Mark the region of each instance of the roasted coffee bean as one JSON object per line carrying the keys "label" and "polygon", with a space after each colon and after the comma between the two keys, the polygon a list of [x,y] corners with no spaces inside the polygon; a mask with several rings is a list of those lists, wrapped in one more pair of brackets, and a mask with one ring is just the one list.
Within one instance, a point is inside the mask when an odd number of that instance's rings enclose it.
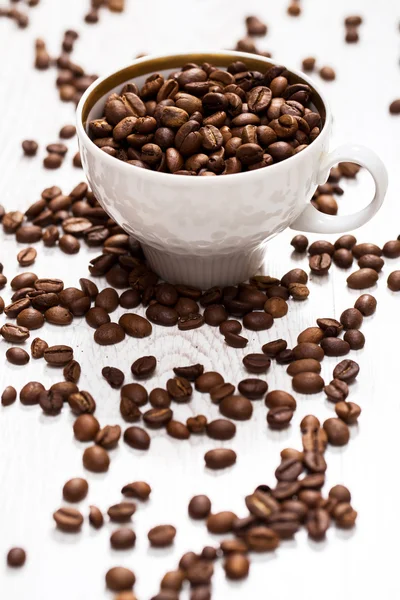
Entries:
{"label": "roasted coffee bean", "polygon": [[141,417],[141,413],[135,400],[136,400],[138,396],[141,401],[144,395],[147,400],[147,393],[145,389],[143,394],[139,387],[134,394],[126,395],[121,394],[120,408],[120,412],[125,421],[130,422],[134,422],[138,421]]}
{"label": "roasted coffee bean", "polygon": [[105,324],[100,325],[96,330],[94,336],[94,340],[100,345],[113,345],[120,342],[124,340],[125,336],[125,331],[119,324],[110,322]]}
{"label": "roasted coffee bean", "polygon": [[89,392],[84,391],[81,391],[70,394],[68,398],[68,402],[73,413],[79,415],[85,413],[91,414],[95,411],[96,407],[96,403],[95,401]]}
{"label": "roasted coffee bean", "polygon": [[77,510],[72,508],[61,508],[52,515],[55,521],[58,528],[63,531],[70,533],[79,531],[83,522],[83,517],[81,513]]}
{"label": "roasted coffee bean", "polygon": [[118,522],[124,522],[130,520],[131,516],[135,513],[136,509],[136,504],[132,502],[122,502],[112,506],[108,509],[107,513],[111,521]]}
{"label": "roasted coffee bean", "polygon": [[355,237],[353,235],[347,234],[346,234],[337,239],[334,245],[335,249],[339,249],[343,248],[348,250],[352,250],[352,248],[356,245],[357,241]]}
{"label": "roasted coffee bean", "polygon": [[360,331],[356,329],[350,329],[345,332],[344,339],[350,346],[351,350],[359,350],[363,348],[365,344],[365,338],[364,334]]}
{"label": "roasted coffee bean", "polygon": [[210,395],[211,399],[214,404],[218,404],[225,398],[233,395],[235,390],[235,386],[229,383],[225,383],[218,385],[210,390]]}
{"label": "roasted coffee bean", "polygon": [[1,327],[0,332],[1,336],[8,342],[15,343],[21,343],[30,337],[29,329],[23,326],[11,324],[12,323],[6,323]]}
{"label": "roasted coffee bean", "polygon": [[309,295],[310,292],[308,287],[306,285],[298,283],[290,283],[288,287],[290,294],[294,300],[304,301]]}
{"label": "roasted coffee bean", "polygon": [[164,326],[173,326],[177,324],[178,320],[178,313],[174,308],[170,307],[164,306],[158,303],[154,303],[147,308],[146,313],[146,317],[153,323],[158,324]]}
{"label": "roasted coffee bean", "polygon": [[211,469],[216,470],[226,468],[232,466],[236,461],[237,455],[233,450],[224,448],[220,448],[211,450],[205,453],[204,457],[206,466]]}
{"label": "roasted coffee bean", "polygon": [[308,244],[308,240],[306,236],[302,235],[297,235],[292,239],[291,244],[293,247],[295,252],[302,253],[303,253],[307,250]]}
{"label": "roasted coffee bean", "polygon": [[122,488],[121,492],[124,496],[137,498],[143,501],[147,500],[149,498],[151,491],[151,487],[146,482],[138,481],[126,485]]}
{"label": "roasted coffee bean", "polygon": [[34,248],[30,247],[20,251],[17,256],[18,263],[22,266],[25,267],[32,265],[35,261],[37,255],[37,251]]}
{"label": "roasted coffee bean", "polygon": [[7,565],[12,568],[18,568],[22,567],[25,563],[26,559],[26,553],[24,549],[16,547],[9,550],[7,554]]}
{"label": "roasted coffee bean", "polygon": [[209,392],[218,385],[224,384],[224,379],[219,373],[212,371],[206,372],[197,377],[195,381],[195,386],[196,390],[201,391],[199,392],[205,393]]}
{"label": "roasted coffee bean", "polygon": [[389,274],[387,281],[387,285],[390,290],[394,292],[396,292],[400,291],[400,270],[396,270]]}
{"label": "roasted coffee bean", "polygon": [[160,525],[151,529],[148,533],[148,538],[151,546],[159,548],[170,546],[173,542],[176,535],[176,529],[171,525]]}
{"label": "roasted coffee bean", "polygon": [[219,330],[221,334],[225,336],[229,333],[238,334],[242,331],[242,326],[240,322],[235,320],[228,320],[220,324]]}
{"label": "roasted coffee bean", "polygon": [[303,470],[303,466],[301,462],[295,459],[284,459],[276,470],[275,475],[278,481],[295,481],[302,472]]}
{"label": "roasted coffee bean", "polygon": [[148,395],[146,390],[141,384],[135,383],[125,384],[121,389],[121,398],[126,398],[138,406],[142,406],[146,404],[148,400]]}
{"label": "roasted coffee bean", "polygon": [[76,132],[76,127],[73,125],[65,125],[60,129],[59,136],[62,139],[69,139],[75,136]]}
{"label": "roasted coffee bean", "polygon": [[180,317],[178,321],[178,329],[184,331],[191,330],[200,327],[204,324],[204,317],[199,313],[195,314],[190,314],[184,317]]}
{"label": "roasted coffee bean", "polygon": [[349,391],[348,386],[346,382],[335,377],[330,383],[330,384],[324,387],[324,391],[327,396],[328,400],[334,403],[345,400],[347,398]]}
{"label": "roasted coffee bean", "polygon": [[378,278],[378,274],[375,270],[367,268],[363,268],[356,271],[350,275],[347,279],[347,284],[349,288],[354,289],[364,289],[372,286],[377,282]]}
{"label": "roasted coffee bean", "polygon": [[100,428],[99,422],[97,420],[93,415],[87,414],[83,414],[78,416],[74,423],[73,428],[75,437],[80,441],[90,441],[94,440]]}
{"label": "roasted coffee bean", "polygon": [[[273,326],[273,320],[272,315],[267,312],[255,311],[247,314],[243,317],[243,323],[244,327],[253,331],[260,331],[268,329]],[[274,299],[277,300],[282,300],[280,299]]]}
{"label": "roasted coffee bean", "polygon": [[384,265],[384,260],[380,257],[372,254],[362,255],[358,262],[358,266],[361,268],[369,268],[375,270],[376,272],[380,272]]}
{"label": "roasted coffee bean", "polygon": [[190,433],[199,434],[203,433],[205,431],[207,424],[207,418],[203,415],[198,415],[194,417],[189,417],[186,421],[186,425],[190,432]]}
{"label": "roasted coffee bean", "polygon": [[[149,396],[150,404],[155,408],[168,408],[171,403],[171,398],[166,390],[160,388],[156,388],[151,391]],[[147,400],[147,392],[143,389],[146,393],[146,402]],[[140,385],[138,384],[129,384],[132,385]],[[123,386],[126,387],[128,386]]]}
{"label": "roasted coffee bean", "polygon": [[102,370],[102,374],[111,387],[115,389],[119,389],[122,385],[125,377],[123,372],[119,369],[114,367],[104,367]]}
{"label": "roasted coffee bean", "polygon": [[63,345],[58,345],[49,347],[44,351],[44,355],[45,361],[49,364],[53,366],[63,366],[72,361],[73,357],[73,351],[71,347]]}
{"label": "roasted coffee bean", "polygon": [[371,295],[367,294],[362,294],[357,300],[354,306],[357,309],[361,312],[363,316],[369,316],[373,314],[376,310],[377,302],[375,298]]}
{"label": "roasted coffee bean", "polygon": [[358,309],[354,308],[347,309],[341,314],[340,321],[345,329],[358,329],[361,327],[363,320],[363,315]]}
{"label": "roasted coffee bean", "polygon": [[344,248],[336,249],[332,257],[334,262],[338,267],[343,268],[348,268],[352,266],[353,260],[353,256],[350,250]]}
{"label": "roasted coffee bean", "polygon": [[291,363],[287,369],[287,373],[291,376],[294,376],[300,373],[305,372],[309,372],[320,373],[321,369],[321,365],[319,361],[311,358],[303,359],[297,360]]}
{"label": "roasted coffee bean", "polygon": [[317,393],[323,390],[324,385],[324,381],[320,375],[315,372],[300,372],[293,377],[292,381],[292,385],[294,390],[300,393],[309,394]]}
{"label": "roasted coffee bean", "polygon": [[333,374],[334,378],[346,382],[347,384],[353,382],[357,376],[359,372],[359,365],[354,361],[349,359],[345,359],[338,364],[334,369]]}
{"label": "roasted coffee bean", "polygon": [[140,450],[147,450],[150,446],[151,441],[150,437],[147,432],[143,429],[135,426],[131,426],[125,430],[124,435],[124,441],[131,447]]}
{"label": "roasted coffee bean", "polygon": [[320,240],[311,244],[308,249],[310,256],[327,253],[331,256],[333,255],[335,248],[330,242],[324,240]]}
{"label": "roasted coffee bean", "polygon": [[298,335],[297,340],[298,344],[305,343],[310,343],[319,344],[324,337],[324,334],[320,327],[309,327],[303,331]]}
{"label": "roasted coffee bean", "polygon": [[233,333],[230,332],[226,333],[224,338],[226,343],[230,346],[236,348],[243,348],[247,346],[248,340],[248,339],[240,335]]}
{"label": "roasted coffee bean", "polygon": [[60,237],[59,242],[59,247],[64,253],[72,255],[78,253],[80,249],[80,243],[73,235],[65,234]]}
{"label": "roasted coffee bean", "polygon": [[290,410],[295,410],[297,405],[295,400],[292,395],[284,391],[278,390],[273,390],[266,395],[265,402],[266,406],[271,409],[278,407],[286,407],[292,409]]}
{"label": "roasted coffee bean", "polygon": [[338,446],[342,446],[348,443],[350,438],[350,434],[348,426],[341,419],[337,418],[329,418],[324,422],[323,427],[328,437],[328,440],[331,445]]}
{"label": "roasted coffee bean", "polygon": [[273,297],[267,300],[264,307],[265,312],[270,314],[274,318],[280,318],[286,315],[288,311],[288,306],[286,302],[283,298]]}
{"label": "roasted coffee bean", "polygon": [[309,266],[312,272],[316,275],[322,276],[327,274],[330,268],[331,264],[331,259],[330,255],[326,253],[317,254],[310,256],[309,262]]}
{"label": "roasted coffee bean", "polygon": [[166,428],[168,434],[172,437],[176,439],[180,439],[181,440],[190,438],[190,432],[186,425],[178,421],[172,420],[167,423]]}
{"label": "roasted coffee bean", "polygon": [[217,305],[211,305],[207,306],[204,312],[204,321],[209,325],[215,327],[219,326],[222,323],[227,320],[228,316],[225,308],[221,305],[215,304]]}
{"label": "roasted coffee bean", "polygon": [[36,155],[38,148],[38,144],[36,141],[32,140],[24,140],[22,143],[22,148],[25,155],[31,157]]}
{"label": "roasted coffee bean", "polygon": [[[308,359],[314,359],[320,361],[322,361],[324,357],[324,352],[322,348],[316,343],[310,342],[301,342],[293,348],[293,360]],[[322,333],[321,329],[319,333]]]}
{"label": "roasted coffee bean", "polygon": [[131,371],[134,376],[139,379],[143,379],[152,376],[155,370],[157,365],[157,359],[153,356],[146,356],[137,359],[131,366]]}
{"label": "roasted coffee bean", "polygon": [[317,508],[308,512],[306,520],[306,527],[309,535],[313,540],[318,541],[324,539],[326,532],[330,525],[330,519],[329,515],[327,511],[321,508]]}
{"label": "roasted coffee bean", "polygon": [[350,349],[350,345],[345,341],[335,337],[330,337],[328,338],[324,338],[321,342],[321,346],[326,356],[343,356],[349,353]]}
{"label": "roasted coffee bean", "polygon": [[400,257],[400,241],[398,238],[397,240],[389,241],[384,244],[382,251],[383,255],[387,258],[393,259],[398,258]]}
{"label": "roasted coffee bean", "polygon": [[66,501],[71,502],[79,502],[84,499],[87,495],[89,488],[88,484],[86,480],[82,478],[73,478],[65,483],[63,487],[63,496]]}
{"label": "roasted coffee bean", "polygon": [[356,403],[350,402],[338,402],[335,406],[335,411],[338,417],[343,420],[346,424],[350,425],[356,423],[361,413],[361,409]]}
{"label": "roasted coffee bean", "polygon": [[223,511],[218,513],[212,514],[209,515],[207,521],[207,528],[210,533],[218,534],[227,533],[232,530],[233,521],[237,518],[236,514],[230,511]]}
{"label": "roasted coffee bean", "polygon": [[86,448],[83,454],[83,464],[86,469],[90,471],[98,473],[107,471],[110,463],[110,459],[106,450],[99,446],[91,446]]}
{"label": "roasted coffee bean", "polygon": [[136,539],[136,535],[132,529],[128,528],[120,528],[112,533],[110,537],[110,543],[113,549],[120,550],[124,550],[132,548],[135,544]]}
{"label": "roasted coffee bean", "polygon": [[98,432],[95,439],[96,444],[97,444],[108,450],[115,448],[117,445],[121,436],[121,427],[118,425],[110,426],[112,425],[107,425]]}
{"label": "roasted coffee bean", "polygon": [[203,519],[207,518],[211,511],[211,501],[207,496],[203,495],[197,495],[192,498],[189,503],[188,508],[188,512],[190,517],[194,519]]}
{"label": "roasted coffee bean", "polygon": [[221,414],[228,418],[236,420],[247,420],[251,418],[253,411],[253,407],[251,402],[246,397],[237,395],[239,396],[230,396],[226,397],[220,402],[219,407]]}
{"label": "roasted coffee bean", "polygon": [[102,325],[105,325],[106,323],[110,323],[110,318],[108,313],[103,308],[97,307],[93,307],[85,314],[86,321],[90,326],[96,329]]}
{"label": "roasted coffee bean", "polygon": [[39,328],[43,326],[44,322],[44,318],[42,314],[37,310],[31,307],[29,307],[18,313],[17,318],[17,322],[18,326],[24,327],[30,330],[34,330]]}
{"label": "roasted coffee bean", "polygon": [[289,408],[285,406],[280,407],[276,407],[269,410],[267,414],[267,420],[268,424],[272,429],[279,430],[286,428],[290,423],[293,416],[293,411]]}
{"label": "roasted coffee bean", "polygon": [[50,390],[59,393],[62,397],[65,403],[67,401],[69,396],[74,393],[77,393],[79,390],[76,384],[72,382],[63,381],[53,384],[50,388]]}
{"label": "roasted coffee bean", "polygon": [[2,393],[1,398],[1,404],[4,406],[8,406],[14,403],[16,399],[17,393],[14,387],[12,386],[7,386]]}
{"label": "roasted coffee bean", "polygon": [[308,276],[306,272],[300,268],[296,268],[291,270],[284,275],[281,280],[281,286],[288,287],[290,283],[298,283],[307,284],[308,280]]}
{"label": "roasted coffee bean", "polygon": [[262,346],[262,350],[265,355],[270,358],[274,358],[281,352],[287,349],[287,343],[286,341],[282,339],[278,339],[267,343]]}
{"label": "roasted coffee bean", "polygon": [[136,580],[134,573],[130,570],[126,568],[122,567],[112,567],[106,574],[105,579],[107,588],[111,590],[116,592],[124,590],[128,590],[132,588]]}
{"label": "roasted coffee bean", "polygon": [[107,313],[111,313],[118,307],[119,303],[119,298],[117,292],[112,288],[106,288],[100,292],[97,296],[95,300],[95,306],[105,309]]}
{"label": "roasted coffee bean", "polygon": [[45,320],[49,323],[60,326],[66,326],[70,324],[73,320],[73,316],[71,312],[66,308],[59,306],[53,306],[45,311],[44,316]]}
{"label": "roasted coffee bean", "polygon": [[231,439],[235,436],[236,432],[236,428],[235,424],[228,420],[224,419],[217,419],[207,424],[206,429],[207,434],[210,438],[220,440],[227,440]]}
{"label": "roasted coffee bean", "polygon": [[247,398],[254,400],[262,398],[266,393],[268,389],[268,383],[260,379],[254,378],[249,378],[241,381],[238,385],[238,389],[241,394]]}
{"label": "roasted coffee bean", "polygon": [[365,255],[375,255],[379,257],[382,255],[382,249],[376,245],[371,243],[360,243],[362,244],[357,244],[352,247],[352,252],[354,257],[358,259]]}
{"label": "roasted coffee bean", "polygon": [[17,365],[24,365],[28,363],[30,359],[29,355],[24,349],[16,347],[12,347],[14,348],[9,348],[6,352],[6,357],[8,361],[12,364]]}
{"label": "roasted coffee bean", "polygon": [[352,508],[350,504],[342,502],[339,502],[333,509],[332,514],[338,527],[347,529],[353,527],[355,523],[357,516],[357,512]]}
{"label": "roasted coffee bean", "polygon": [[81,369],[80,365],[77,361],[73,360],[64,366],[63,373],[64,377],[67,382],[71,382],[75,384],[78,382],[81,374]]}
{"label": "roasted coffee bean", "polygon": [[59,305],[60,302],[58,294],[53,293],[49,293],[38,291],[34,291],[28,293],[27,297],[31,303],[34,308],[40,311],[45,311],[48,309]]}
{"label": "roasted coffee bean", "polygon": [[277,534],[271,529],[267,527],[263,526],[253,526],[246,532],[245,536],[245,540],[250,550],[257,552],[261,552],[272,551],[278,547],[279,543],[279,538]]}
{"label": "roasted coffee bean", "polygon": [[153,429],[159,429],[165,426],[172,419],[173,413],[170,408],[163,408],[161,409],[157,408],[153,408],[144,413],[143,418],[147,426]]}
{"label": "roasted coffee bean", "polygon": [[263,354],[247,354],[243,359],[243,364],[248,371],[252,373],[264,373],[270,368],[271,360]]}
{"label": "roasted coffee bean", "polygon": [[29,272],[25,272],[15,276],[10,283],[12,290],[19,290],[26,287],[32,287],[37,280],[37,275],[33,273]]}

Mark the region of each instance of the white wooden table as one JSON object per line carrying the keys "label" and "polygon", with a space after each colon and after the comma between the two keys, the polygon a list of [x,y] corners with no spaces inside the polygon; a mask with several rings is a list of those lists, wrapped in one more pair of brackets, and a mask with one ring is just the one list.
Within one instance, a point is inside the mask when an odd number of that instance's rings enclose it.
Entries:
{"label": "white wooden table", "polygon": [[[310,412],[324,419],[335,414],[321,394],[309,397],[297,395],[299,405],[290,429],[277,434],[266,427],[264,402],[255,402],[253,420],[238,424],[236,438],[223,444],[238,451],[236,467],[212,474],[204,469],[203,452],[220,444],[202,436],[180,443],[159,432],[153,433],[150,453],[134,452],[123,443],[111,453],[111,468],[106,475],[85,473],[82,464],[83,445],[74,440],[72,430],[73,417],[66,408],[56,419],[43,416],[39,407],[23,407],[19,402],[0,410],[0,597],[16,600],[98,600],[111,597],[104,587],[104,573],[114,564],[131,567],[137,575],[136,590],[139,600],[147,600],[156,593],[163,573],[175,567],[183,551],[219,541],[208,534],[203,523],[191,522],[187,516],[187,502],[197,492],[210,495],[214,511],[228,509],[245,516],[244,496],[260,483],[272,483],[282,447],[300,447],[299,421]],[[268,22],[269,34],[257,44],[288,66],[298,67],[303,57],[315,54],[320,65],[329,64],[337,70],[337,81],[321,84],[329,95],[335,118],[334,144],[352,140],[375,148],[386,162],[391,179],[386,204],[373,222],[356,233],[359,240],[382,243],[399,235],[400,119],[388,116],[388,104],[400,95],[399,30],[400,7],[395,0],[337,0],[333,3],[303,0],[303,16],[296,20],[285,15],[287,1],[265,2],[258,0],[242,3],[225,0],[162,1],[127,0],[128,10],[124,15],[103,14],[98,26],[85,25],[82,18],[89,2],[78,0],[43,0],[38,8],[30,10],[31,26],[22,32],[6,19],[0,19],[0,118],[0,201],[8,209],[26,209],[47,185],[58,184],[67,194],[84,175],[70,165],[77,141],[72,139],[65,165],[55,173],[41,168],[44,145],[56,140],[60,126],[73,121],[73,107],[59,103],[54,83],[55,71],[39,72],[32,68],[34,38],[45,37],[50,53],[57,54],[64,29],[75,28],[81,33],[73,58],[90,72],[105,73],[133,58],[137,53],[232,47],[244,33],[244,16],[255,13]],[[339,482],[350,487],[359,516],[355,530],[346,532],[331,528],[324,543],[310,543],[304,531],[271,554],[253,557],[250,577],[242,583],[228,583],[219,564],[213,582],[214,599],[345,599],[369,597],[399,598],[398,533],[399,477],[398,473],[400,297],[386,290],[387,273],[400,266],[399,261],[386,261],[378,287],[372,290],[378,300],[377,314],[365,320],[366,349],[353,355],[362,368],[357,382],[351,387],[351,399],[363,406],[359,427],[352,427],[350,444],[342,449],[328,448],[327,488]],[[111,390],[100,375],[102,366],[120,366],[130,382],[130,364],[139,356],[154,353],[159,357],[158,369],[148,388],[166,384],[173,366],[201,362],[208,369],[219,368],[227,380],[237,384],[245,375],[241,360],[245,352],[256,351],[267,341],[281,336],[294,346],[297,334],[320,317],[339,317],[343,309],[352,306],[358,294],[345,286],[347,272],[332,268],[327,279],[311,278],[309,301],[291,304],[289,315],[267,332],[252,334],[246,351],[226,348],[218,333],[207,327],[185,333],[154,327],[153,337],[142,340],[128,338],[116,347],[101,348],[93,343],[93,332],[81,318],[66,330],[48,325],[36,333],[50,344],[69,343],[82,366],[81,388],[91,390],[98,404],[97,415],[102,424],[122,423],[118,410],[119,392]],[[110,523],[97,532],[86,523],[78,536],[56,532],[51,515],[62,503],[61,490],[65,481],[74,476],[86,476],[90,485],[89,495],[80,507],[86,516],[89,503],[104,509],[121,499],[120,490],[125,483],[143,478],[154,487],[150,502],[139,507],[133,521],[138,540],[134,550],[119,553],[109,548]],[[41,277],[61,277],[67,285],[76,285],[79,277],[87,275],[87,262],[97,253],[84,247],[72,258],[38,243],[38,259],[32,269]],[[5,362],[6,342],[0,341],[0,389],[11,384],[19,390],[29,380],[39,380],[48,385],[63,378],[57,371],[33,359],[26,367],[11,366]],[[292,234],[289,230],[271,243],[265,272],[280,276],[295,265],[307,267],[307,259],[292,259],[289,244]],[[373,189],[368,174],[361,173],[356,183],[349,183],[339,206],[342,214],[369,202]],[[163,551],[148,549],[147,529],[161,523],[172,523],[179,529],[173,548]],[[201,412],[214,419],[219,409],[197,391],[191,404],[173,407],[178,420]],[[20,245],[1,232],[0,260],[8,277],[20,271],[15,258]],[[343,18],[352,12],[364,15],[360,44],[345,45]],[[17,571],[5,568],[5,552],[12,546],[23,545],[29,557],[24,568]],[[267,378],[270,388],[292,390],[285,368],[274,364]],[[20,142],[28,137],[39,140],[42,149],[36,159],[22,158]],[[323,361],[323,376],[329,381],[336,358]],[[0,292],[8,304],[10,287]]]}

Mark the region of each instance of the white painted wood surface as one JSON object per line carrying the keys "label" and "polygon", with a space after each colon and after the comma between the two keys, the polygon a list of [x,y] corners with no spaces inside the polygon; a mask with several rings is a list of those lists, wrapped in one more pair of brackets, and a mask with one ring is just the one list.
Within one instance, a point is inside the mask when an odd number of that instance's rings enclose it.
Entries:
{"label": "white painted wood surface", "polygon": [[[104,573],[113,565],[125,565],[136,571],[138,599],[147,600],[156,592],[163,573],[175,567],[182,552],[219,541],[208,534],[203,524],[188,520],[187,502],[195,493],[209,493],[215,511],[230,509],[245,516],[244,496],[260,483],[272,483],[282,447],[301,445],[298,425],[304,414],[315,413],[322,420],[335,413],[322,394],[309,397],[298,395],[298,408],[290,429],[279,434],[266,428],[264,403],[255,401],[252,421],[238,424],[237,437],[223,444],[238,451],[237,465],[221,473],[211,473],[204,470],[203,452],[220,444],[202,436],[180,443],[159,432],[153,433],[150,453],[135,452],[122,443],[111,454],[111,468],[106,475],[85,474],[81,459],[84,446],[73,439],[72,416],[66,408],[58,418],[45,418],[38,407],[24,407],[18,402],[0,412],[0,597],[15,600],[98,600],[112,597],[104,588]],[[0,105],[1,125],[0,160],[0,201],[8,209],[26,209],[47,185],[57,184],[67,193],[83,176],[69,165],[77,144],[73,139],[63,168],[53,173],[41,168],[44,145],[56,140],[60,126],[73,121],[73,107],[59,103],[54,83],[56,71],[39,72],[32,69],[34,38],[45,37],[51,54],[57,54],[64,29],[75,28],[82,34],[73,57],[91,72],[105,73],[134,57],[139,52],[230,47],[244,34],[243,18],[248,14],[257,14],[269,24],[268,36],[257,43],[288,66],[298,67],[303,57],[315,54],[320,65],[329,64],[337,70],[337,81],[324,84],[335,115],[334,142],[352,141],[375,147],[387,164],[391,180],[386,205],[372,223],[356,233],[359,240],[382,243],[399,235],[399,196],[400,118],[389,117],[388,104],[400,95],[399,30],[400,8],[396,0],[337,0],[333,3],[303,0],[303,17],[293,20],[286,15],[287,0],[276,2],[219,0],[165,1],[127,0],[128,10],[124,15],[103,14],[99,26],[89,26],[82,22],[89,1],[42,0],[40,6],[30,10],[31,26],[22,32],[6,19],[0,19]],[[272,554],[253,557],[250,578],[241,584],[227,582],[219,564],[213,581],[214,597],[218,600],[244,598],[286,600],[291,597],[310,600],[362,597],[398,598],[400,593],[397,554],[399,485],[397,447],[399,424],[399,297],[386,289],[386,277],[400,262],[387,260],[376,290],[378,310],[362,327],[368,341],[364,350],[353,355],[362,367],[358,382],[352,386],[350,398],[363,407],[359,427],[352,427],[351,442],[343,449],[328,449],[327,489],[338,482],[349,486],[359,517],[355,531],[330,530],[324,543],[309,542],[303,531]],[[107,364],[122,368],[130,382],[130,364],[139,356],[154,353],[159,357],[157,374],[146,386],[164,385],[175,365],[202,362],[206,369],[219,368],[227,380],[237,383],[246,375],[240,361],[246,352],[225,347],[218,333],[209,328],[183,333],[155,327],[152,338],[138,341],[128,338],[116,347],[102,348],[93,343],[93,332],[82,319],[77,319],[67,330],[48,325],[36,333],[51,343],[69,343],[83,367],[80,388],[91,390],[98,404],[97,415],[102,424],[122,423],[118,411],[119,392],[111,390],[101,377],[101,368]],[[154,487],[150,502],[139,507],[133,521],[138,541],[133,551],[115,552],[109,546],[110,524],[95,532],[86,522],[79,536],[56,532],[51,515],[62,503],[61,490],[64,482],[72,476],[87,476],[91,492],[80,507],[86,516],[89,503],[105,509],[119,500],[122,484],[144,478]],[[282,336],[294,346],[297,334],[320,317],[337,316],[354,302],[359,293],[346,289],[347,272],[333,268],[326,279],[310,278],[311,298],[305,303],[291,303],[289,316],[276,321],[271,331],[251,335],[247,351],[258,351],[263,342]],[[84,248],[72,258],[38,243],[38,258],[32,270],[42,277],[60,276],[70,286],[87,273],[87,260],[97,252]],[[27,367],[10,366],[5,360],[6,342],[0,341],[0,388],[10,384],[19,389],[32,378],[49,385],[63,377],[40,361],[31,361]],[[307,267],[307,260],[290,257],[290,230],[271,243],[265,272],[280,276],[295,265]],[[349,183],[339,206],[342,214],[366,203],[373,192],[369,176],[363,172],[356,183]],[[159,523],[172,523],[179,529],[173,549],[162,551],[148,549],[147,529]],[[206,395],[195,394],[191,404],[173,407],[178,420],[201,412],[212,418],[219,414]],[[0,259],[9,278],[21,270],[15,256],[20,247],[11,236],[1,234]],[[343,16],[359,12],[365,19],[357,46],[344,44]],[[23,545],[29,555],[25,567],[17,572],[5,567],[5,552],[12,546]],[[284,367],[274,364],[267,378],[270,389],[292,389]],[[38,139],[42,147],[36,159],[22,158],[20,144],[23,138]],[[323,375],[328,381],[337,358],[323,361]],[[0,292],[8,303],[10,287]]]}

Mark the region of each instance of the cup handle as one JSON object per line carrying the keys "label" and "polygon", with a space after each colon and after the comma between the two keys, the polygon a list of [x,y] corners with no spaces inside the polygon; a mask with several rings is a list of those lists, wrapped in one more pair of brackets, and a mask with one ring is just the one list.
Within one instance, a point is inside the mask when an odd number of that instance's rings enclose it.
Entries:
{"label": "cup handle", "polygon": [[384,200],[388,184],[388,176],[387,171],[382,161],[375,152],[365,147],[354,144],[344,144],[327,155],[323,160],[317,176],[317,184],[321,185],[326,181],[329,175],[330,168],[340,162],[346,161],[355,163],[367,169],[373,177],[375,184],[375,195],[369,205],[357,212],[349,215],[338,216],[328,215],[320,212],[311,204],[307,206],[298,218],[289,227],[300,231],[316,233],[341,233],[353,230],[368,222],[380,208]]}

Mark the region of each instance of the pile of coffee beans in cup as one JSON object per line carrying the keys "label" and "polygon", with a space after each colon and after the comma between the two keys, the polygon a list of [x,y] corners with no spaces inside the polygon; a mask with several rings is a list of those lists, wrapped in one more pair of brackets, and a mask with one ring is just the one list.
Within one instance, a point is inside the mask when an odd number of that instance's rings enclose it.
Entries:
{"label": "pile of coffee beans in cup", "polygon": [[200,65],[189,63],[166,77],[158,73],[149,75],[141,89],[134,83],[128,83],[117,93],[111,94],[106,100],[103,117],[88,122],[88,132],[95,145],[109,155],[137,167],[178,175],[203,176],[225,175],[263,168],[291,157],[304,149],[317,138],[323,125],[320,114],[312,105],[312,89],[306,83],[292,83],[292,76],[284,66],[272,66],[264,72],[250,71],[243,61],[234,61],[226,70],[207,63]]}

